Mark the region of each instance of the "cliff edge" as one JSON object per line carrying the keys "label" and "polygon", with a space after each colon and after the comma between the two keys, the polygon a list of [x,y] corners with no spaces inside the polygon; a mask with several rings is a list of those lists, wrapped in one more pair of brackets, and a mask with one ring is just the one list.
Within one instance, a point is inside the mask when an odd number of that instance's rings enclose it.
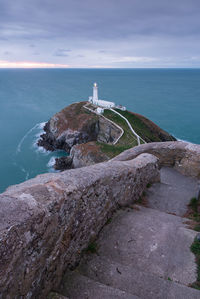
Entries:
{"label": "cliff edge", "polygon": [[124,120],[120,115],[128,120],[136,132],[143,139],[142,143],[170,141],[175,141],[176,139],[168,133],[163,130],[151,121],[143,116],[132,112],[115,109],[118,115],[109,109],[105,109],[103,115],[94,114],[95,107],[87,102],[79,102],[70,105],[54,115],[46,124],[44,128],[45,133],[41,135],[37,145],[42,146],[47,150],[52,151],[59,150],[63,150],[70,154],[68,157],[63,157],[56,159],[55,168],[61,170],[81,167],[109,160],[125,150],[138,145],[137,140]]}

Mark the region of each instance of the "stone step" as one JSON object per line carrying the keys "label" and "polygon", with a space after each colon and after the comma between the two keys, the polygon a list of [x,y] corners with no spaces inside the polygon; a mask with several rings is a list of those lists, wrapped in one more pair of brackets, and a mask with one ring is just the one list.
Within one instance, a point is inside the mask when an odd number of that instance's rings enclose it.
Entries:
{"label": "stone step", "polygon": [[119,263],[113,262],[108,259],[101,257],[97,255],[88,255],[78,268],[78,270],[80,273],[86,276],[103,284],[116,288],[144,299],[163,299],[167,298],[186,299],[195,299],[200,298],[200,291],[179,284],[172,281],[163,279],[154,274],[141,271],[137,269],[132,266],[125,266]]}
{"label": "stone step", "polygon": [[176,171],[175,169],[167,167],[163,167],[160,171],[161,177],[161,182],[153,184],[147,191],[146,196],[148,203],[148,207],[156,209],[164,212],[173,213],[177,215],[182,216],[186,213],[188,204],[193,197],[197,197],[198,192],[199,188],[199,181],[195,178],[185,176]]}
{"label": "stone step", "polygon": [[61,288],[59,292],[60,293],[65,296],[69,297],[71,299],[139,299],[139,297],[128,293],[124,291],[102,284],[87,277],[78,273],[77,271],[68,271],[65,275],[61,284]]}
{"label": "stone step", "polygon": [[115,214],[110,224],[106,225],[100,234],[97,243],[99,257],[106,257],[111,260],[127,266],[131,265],[142,271],[148,272],[167,279],[169,277],[176,282],[187,285],[196,281],[196,267],[195,258],[190,249],[197,232],[190,230],[184,222],[189,220],[184,218],[165,213],[152,209],[141,206],[135,206],[135,209],[128,209],[122,210]]}

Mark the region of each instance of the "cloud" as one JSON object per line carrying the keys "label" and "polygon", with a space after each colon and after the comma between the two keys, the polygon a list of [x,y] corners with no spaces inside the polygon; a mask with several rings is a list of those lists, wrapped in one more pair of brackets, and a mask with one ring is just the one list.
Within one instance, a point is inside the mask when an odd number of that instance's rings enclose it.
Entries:
{"label": "cloud", "polygon": [[[59,64],[67,56],[67,63],[73,66],[87,65],[90,67],[94,66],[125,67],[155,66],[178,65],[199,66],[199,59],[184,59],[184,57],[198,57],[200,50],[200,0],[170,0],[166,1],[156,0],[84,0],[33,0],[20,0],[16,1],[10,0],[0,0],[0,40],[2,53],[6,52],[12,52],[12,58],[17,61],[34,61],[35,55],[39,55],[41,61],[47,61],[51,64]],[[37,44],[37,51],[33,50]]]}
{"label": "cloud", "polygon": [[10,51],[6,51],[5,50],[4,55],[11,55],[11,52]]}
{"label": "cloud", "polygon": [[68,68],[69,66],[65,64],[57,64],[42,62],[28,62],[24,61],[22,62],[18,62],[4,61],[0,60],[0,68],[58,68]]}
{"label": "cloud", "polygon": [[58,56],[63,57],[69,56],[69,54],[68,53],[72,51],[69,49],[57,49],[54,54],[54,56]]}

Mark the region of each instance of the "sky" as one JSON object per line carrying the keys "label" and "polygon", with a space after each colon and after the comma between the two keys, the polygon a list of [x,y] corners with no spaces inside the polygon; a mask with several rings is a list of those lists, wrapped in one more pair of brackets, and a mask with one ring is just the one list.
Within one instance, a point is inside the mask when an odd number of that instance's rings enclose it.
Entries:
{"label": "sky", "polygon": [[40,67],[98,68],[154,68],[183,67],[196,68],[200,67],[200,0],[97,0],[0,0],[0,67]]}

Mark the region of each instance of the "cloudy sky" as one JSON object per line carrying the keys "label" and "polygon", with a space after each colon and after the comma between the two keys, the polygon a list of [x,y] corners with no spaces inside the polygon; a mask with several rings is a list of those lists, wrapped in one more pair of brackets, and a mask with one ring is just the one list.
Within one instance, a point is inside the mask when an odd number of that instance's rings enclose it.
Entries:
{"label": "cloudy sky", "polygon": [[200,0],[72,0],[0,0],[0,67],[118,67],[194,67],[200,67]]}

